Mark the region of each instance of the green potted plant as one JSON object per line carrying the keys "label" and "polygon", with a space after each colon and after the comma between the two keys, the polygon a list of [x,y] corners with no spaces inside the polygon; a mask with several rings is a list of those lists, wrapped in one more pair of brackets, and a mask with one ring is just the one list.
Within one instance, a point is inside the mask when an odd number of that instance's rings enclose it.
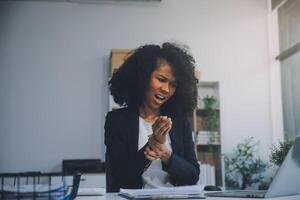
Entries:
{"label": "green potted plant", "polygon": [[294,141],[287,138],[283,141],[279,141],[279,143],[276,147],[276,145],[272,146],[270,157],[270,162],[276,166],[280,167],[289,150],[292,146],[294,143]]}
{"label": "green potted plant", "polygon": [[262,161],[259,157],[255,155],[255,148],[259,144],[254,142],[253,137],[246,139],[244,143],[238,144],[236,148],[233,150],[233,154],[224,156],[225,166],[225,183],[227,188],[232,189],[245,189],[252,186],[254,184],[260,182],[263,178],[262,173],[267,169],[268,165]]}
{"label": "green potted plant", "polygon": [[208,131],[209,139],[208,143],[211,144],[217,143],[219,142],[218,140],[219,122],[219,114],[217,108],[218,105],[216,104],[218,103],[216,97],[207,95],[202,99],[204,106],[205,115],[205,119],[203,129],[207,131]]}

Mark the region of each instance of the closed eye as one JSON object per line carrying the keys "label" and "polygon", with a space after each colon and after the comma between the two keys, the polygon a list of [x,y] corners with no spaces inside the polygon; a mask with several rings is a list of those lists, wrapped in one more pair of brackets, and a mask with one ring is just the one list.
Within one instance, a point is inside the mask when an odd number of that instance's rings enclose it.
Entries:
{"label": "closed eye", "polygon": [[168,80],[164,77],[160,76],[159,76],[157,78],[160,82],[164,82]]}
{"label": "closed eye", "polygon": [[[157,76],[157,80],[163,83],[169,81],[168,78],[165,77],[160,75],[161,76]],[[176,81],[170,81],[169,83],[172,88],[176,88],[177,86],[177,85]]]}

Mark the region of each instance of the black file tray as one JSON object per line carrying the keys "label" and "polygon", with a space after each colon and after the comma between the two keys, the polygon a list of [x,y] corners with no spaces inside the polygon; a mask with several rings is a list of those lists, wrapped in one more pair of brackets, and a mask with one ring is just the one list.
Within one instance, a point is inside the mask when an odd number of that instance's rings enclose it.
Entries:
{"label": "black file tray", "polygon": [[[52,172],[50,173],[28,172],[23,173],[0,173],[0,200],[5,199],[18,199],[22,200],[27,199],[44,200],[73,200],[77,196],[78,186],[79,188],[81,174],[79,173]],[[30,188],[30,190],[24,192],[26,188]],[[53,189],[55,184],[58,190]]]}

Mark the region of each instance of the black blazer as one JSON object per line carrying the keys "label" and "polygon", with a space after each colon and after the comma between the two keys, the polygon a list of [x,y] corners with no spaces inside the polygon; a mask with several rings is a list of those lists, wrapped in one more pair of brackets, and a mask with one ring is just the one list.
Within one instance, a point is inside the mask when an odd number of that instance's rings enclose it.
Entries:
{"label": "black blazer", "polygon": [[[142,176],[145,167],[150,161],[146,159],[143,152],[148,143],[143,148],[138,151],[139,117],[138,112],[127,108],[122,108],[108,113],[106,117],[105,128],[106,161],[107,167],[107,192],[118,192],[120,188],[143,188]],[[163,170],[169,174],[171,183],[174,185],[192,185],[197,183],[200,172],[194,149],[194,144],[192,138],[192,132],[190,123],[186,117],[172,117],[172,128],[169,133],[171,141],[172,153],[168,166],[162,163]]]}

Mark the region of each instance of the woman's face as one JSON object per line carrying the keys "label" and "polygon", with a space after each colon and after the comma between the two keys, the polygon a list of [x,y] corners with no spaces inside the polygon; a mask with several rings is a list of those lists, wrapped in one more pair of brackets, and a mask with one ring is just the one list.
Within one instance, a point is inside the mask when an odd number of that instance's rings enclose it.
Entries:
{"label": "woman's face", "polygon": [[175,93],[176,87],[176,80],[171,69],[171,68],[168,63],[164,62],[151,74],[149,86],[148,90],[146,94],[146,98],[144,103],[148,108],[152,109],[157,110]]}

